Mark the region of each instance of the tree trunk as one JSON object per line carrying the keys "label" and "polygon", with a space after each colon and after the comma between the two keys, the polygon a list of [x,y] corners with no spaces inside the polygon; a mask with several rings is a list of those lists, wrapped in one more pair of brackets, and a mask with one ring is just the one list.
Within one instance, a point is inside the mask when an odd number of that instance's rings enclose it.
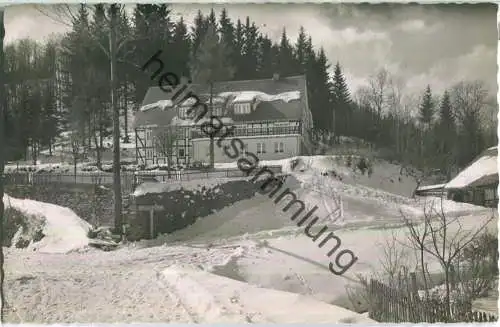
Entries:
{"label": "tree trunk", "polygon": [[124,128],[125,132],[124,143],[130,143],[129,135],[128,130],[128,81],[126,81],[124,87],[124,95],[125,101],[124,99],[125,104],[124,109]]}
{"label": "tree trunk", "polygon": [[424,284],[425,294],[426,300],[429,299],[429,294],[428,285],[425,268],[424,254],[424,250],[422,246],[419,250],[420,254],[420,262],[422,274],[422,276]]}
{"label": "tree trunk", "polygon": [[97,121],[98,122],[94,121],[93,137],[95,146],[96,160],[96,165],[100,170],[101,162],[101,150],[99,146],[100,131],[98,130],[100,129],[99,125],[96,126],[95,124],[100,124],[100,120],[98,117]]}
{"label": "tree trunk", "polygon": [[34,165],[36,166],[37,164],[37,141],[33,140],[32,139],[31,153],[33,164]]}
{"label": "tree trunk", "polygon": [[446,311],[446,316],[447,320],[444,322],[450,322],[451,314],[451,310],[450,291],[450,279],[449,266],[447,265],[445,265],[445,281],[446,293],[445,297]]}
{"label": "tree trunk", "polygon": [[116,68],[117,64],[116,51],[116,32],[117,10],[117,4],[111,4],[110,17],[110,47],[109,51],[110,57],[111,83],[111,104],[113,116],[113,181],[114,203],[114,222],[115,232],[122,235],[122,205],[121,182],[120,151],[120,141],[119,118],[119,108],[117,104],[117,85]]}
{"label": "tree trunk", "polygon": [[[101,105],[101,109],[99,112],[99,127],[98,125],[99,131],[99,140],[98,151],[103,151],[103,109]],[[97,166],[100,170],[102,168],[102,164],[100,160],[99,160],[98,159]],[[99,159],[100,159],[100,153],[102,152],[99,152]]]}
{"label": "tree trunk", "polygon": [[74,179],[76,185],[77,179],[77,167],[78,157],[77,159],[78,153],[74,153],[73,156],[73,161],[74,175]]}
{"label": "tree trunk", "polygon": [[4,188],[3,181],[4,167],[5,131],[4,120],[7,102],[5,88],[6,79],[4,69],[4,50],[3,46],[5,33],[4,24],[4,13],[3,8],[0,8],[0,200],[0,225],[0,321],[4,322],[4,306],[5,302],[3,284],[4,286],[4,256],[3,251],[4,223],[4,202],[3,204]]}
{"label": "tree trunk", "polygon": [[[215,134],[214,136],[213,131],[211,131],[210,138],[210,144],[209,148],[210,154],[210,165],[211,169],[214,169],[214,160],[215,162],[214,153],[214,140]],[[213,109],[213,82],[210,82],[210,93],[209,112],[209,116],[212,121]]]}

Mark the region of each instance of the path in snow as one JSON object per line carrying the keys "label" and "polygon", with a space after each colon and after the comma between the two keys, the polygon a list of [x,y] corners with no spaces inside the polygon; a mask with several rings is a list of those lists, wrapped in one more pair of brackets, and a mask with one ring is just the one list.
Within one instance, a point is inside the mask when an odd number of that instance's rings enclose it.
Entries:
{"label": "path in snow", "polygon": [[195,322],[199,320],[184,303],[174,288],[164,282],[161,272],[169,266],[176,263],[201,265],[208,268],[214,265],[221,265],[233,255],[241,254],[241,248],[203,249],[189,247],[157,247],[148,249],[136,249],[126,248],[111,252],[104,252],[96,250],[90,250],[84,253],[54,254],[37,253],[15,249],[6,249],[6,275],[5,284],[7,308],[6,321],[10,323],[58,323],[123,322],[127,323],[138,322],[171,322],[186,323]]}
{"label": "path in snow", "polygon": [[175,297],[157,281],[158,277],[155,264],[145,264],[131,265],[113,264],[113,254],[109,253],[107,263],[94,263],[92,253],[55,256],[16,252],[15,259],[8,256],[6,264],[6,279],[5,283],[7,307],[6,321],[12,323],[62,323],[121,322],[127,323],[136,322],[192,322],[191,317],[184,311],[176,309],[177,305]]}

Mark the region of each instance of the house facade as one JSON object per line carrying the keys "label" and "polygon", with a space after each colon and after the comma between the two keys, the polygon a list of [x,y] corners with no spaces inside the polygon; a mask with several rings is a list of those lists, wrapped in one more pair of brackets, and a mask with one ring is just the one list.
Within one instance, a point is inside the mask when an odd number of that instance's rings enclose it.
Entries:
{"label": "house facade", "polygon": [[[269,79],[213,83],[211,96],[209,86],[190,84],[180,95],[176,92],[166,93],[158,87],[151,87],[147,92],[141,108],[136,114],[134,124],[136,135],[136,154],[138,163],[146,166],[170,163],[175,166],[189,166],[197,164],[208,164],[210,160],[210,153],[209,149],[210,139],[203,131],[201,127],[210,115],[217,116],[224,126],[219,135],[227,134],[225,144],[229,144],[231,138],[236,137],[245,145],[243,151],[253,152],[261,160],[283,159],[306,153],[310,143],[308,138],[309,132],[312,128],[312,116],[308,107],[306,79],[304,75],[282,78],[276,75]],[[197,101],[192,95],[209,106],[209,113],[196,123],[196,112],[190,110]],[[215,163],[230,162],[236,160],[229,158],[219,146],[214,146]]]}

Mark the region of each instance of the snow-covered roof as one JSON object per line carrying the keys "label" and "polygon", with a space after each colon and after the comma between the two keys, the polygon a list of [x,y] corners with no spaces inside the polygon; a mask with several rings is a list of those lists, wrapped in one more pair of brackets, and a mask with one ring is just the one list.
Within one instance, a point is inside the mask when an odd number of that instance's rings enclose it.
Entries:
{"label": "snow-covered roof", "polygon": [[293,91],[285,92],[273,95],[268,94],[263,92],[255,91],[242,91],[238,92],[223,92],[218,95],[223,98],[232,97],[232,103],[252,102],[256,100],[269,102],[274,101],[278,101],[280,100],[287,103],[293,100],[301,100],[300,91]]}
{"label": "snow-covered roof", "polygon": [[490,184],[498,181],[497,147],[493,147],[486,150],[481,156],[449,182],[445,186],[446,189],[458,189]]}
{"label": "snow-covered roof", "polygon": [[[201,119],[197,122],[193,119],[182,119],[177,116],[176,116],[172,119],[171,124],[177,126],[185,126],[200,125],[206,122],[209,122],[210,120],[209,118],[205,117]],[[219,118],[224,125],[230,124],[234,122],[233,121],[232,119],[228,117],[221,117],[223,118]]]}
{"label": "snow-covered roof", "polygon": [[167,108],[172,108],[174,105],[172,101],[170,100],[159,100],[159,101],[146,105],[142,106],[140,109],[140,111],[144,111],[142,112],[156,108],[160,108],[160,109],[164,110]]}
{"label": "snow-covered roof", "polygon": [[444,188],[446,184],[437,184],[433,185],[430,185],[422,186],[417,189],[417,191],[425,191],[429,190],[440,189]]}
{"label": "snow-covered roof", "polygon": [[[201,102],[208,103],[210,91],[215,95],[213,102],[218,103],[230,104],[236,102],[254,102],[256,105],[252,113],[243,115],[235,114],[230,110],[223,115],[230,116],[235,121],[263,121],[300,120],[311,116],[306,99],[307,88],[305,75],[284,77],[279,79],[270,79],[227,81],[214,83],[212,89],[208,85],[196,84],[190,84],[190,93],[197,95]],[[160,125],[169,125],[176,114],[174,110],[161,110],[157,107],[167,108],[178,105],[184,107],[193,105],[196,100],[191,97],[183,103],[178,103],[181,99],[173,100],[173,92],[166,93],[157,86],[148,88],[142,104],[144,111],[138,110],[135,114],[134,127],[141,127],[148,124],[156,123]],[[168,99],[172,99],[173,104]]]}
{"label": "snow-covered roof", "polygon": [[[198,100],[193,97],[189,97],[184,100],[185,101],[179,103],[178,106],[183,107],[187,106],[189,107],[193,106],[196,102],[197,101],[208,104],[209,103],[210,95],[208,94],[202,94],[204,95],[199,95],[203,97],[203,98]],[[212,96],[212,103],[215,104],[222,104],[226,102],[227,98],[219,95],[216,95]]]}

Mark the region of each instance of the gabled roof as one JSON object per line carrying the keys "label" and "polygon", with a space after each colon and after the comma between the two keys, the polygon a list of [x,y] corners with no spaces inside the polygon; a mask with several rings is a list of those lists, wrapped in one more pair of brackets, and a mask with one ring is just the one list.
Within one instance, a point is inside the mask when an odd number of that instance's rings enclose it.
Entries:
{"label": "gabled roof", "polygon": [[462,171],[445,186],[446,189],[460,189],[468,187],[474,187],[498,183],[498,152],[497,147],[491,147],[486,150],[480,155],[466,168]]}
{"label": "gabled roof", "polygon": [[[286,102],[280,100],[272,101],[266,101],[258,103],[255,111],[247,115],[235,115],[230,112],[228,115],[235,121],[249,121],[301,119],[303,108],[307,108],[306,93],[306,79],[304,75],[288,77],[275,80],[271,79],[237,81],[220,82],[214,83],[213,90],[213,94],[215,95],[225,92],[235,92],[254,91],[261,92],[272,95],[296,91],[300,92],[300,99]],[[136,112],[134,123],[135,127],[143,126],[149,124],[168,125],[176,114],[176,110],[169,108],[165,110],[159,108]],[[149,105],[164,100],[168,100],[172,97],[173,93],[168,93],[155,86],[148,89],[141,106]],[[208,85],[191,84],[190,90],[202,100],[207,102],[210,89]]]}

